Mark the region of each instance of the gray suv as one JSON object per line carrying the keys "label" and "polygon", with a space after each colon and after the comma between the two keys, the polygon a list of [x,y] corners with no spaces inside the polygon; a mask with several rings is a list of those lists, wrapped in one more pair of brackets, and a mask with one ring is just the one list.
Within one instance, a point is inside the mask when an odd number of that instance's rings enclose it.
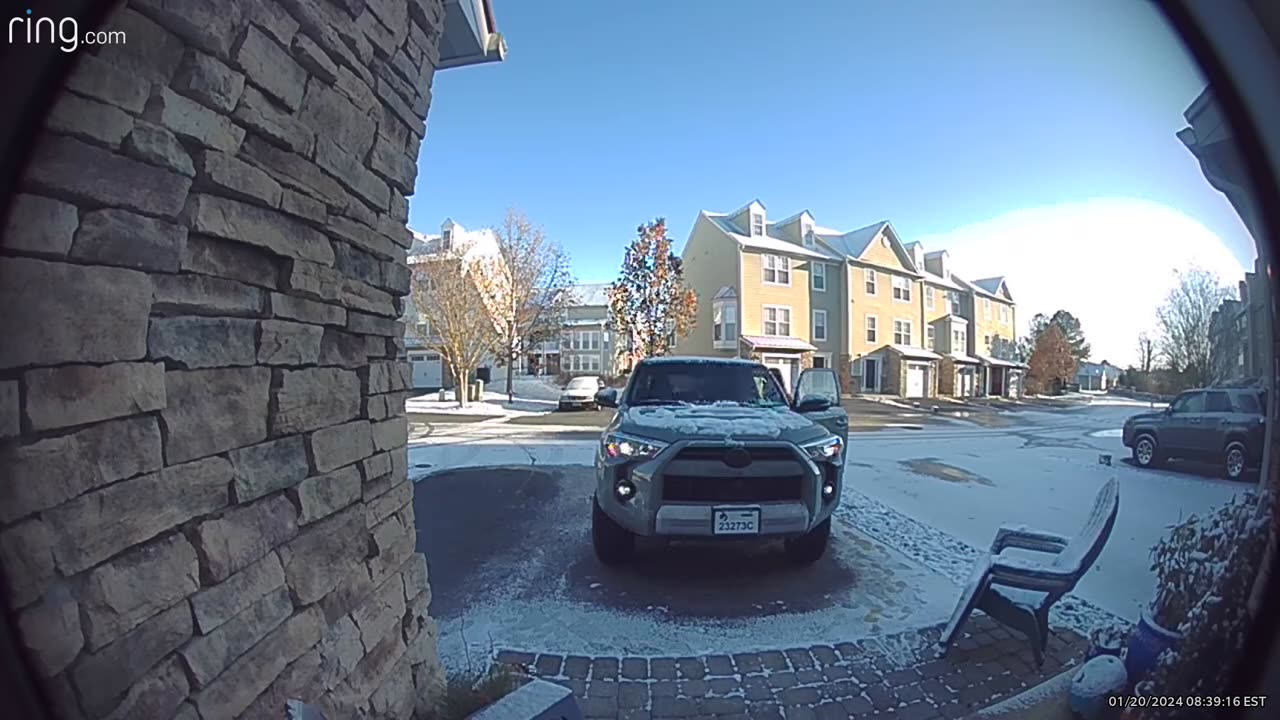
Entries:
{"label": "gray suv", "polygon": [[1199,460],[1219,463],[1228,479],[1240,479],[1247,469],[1260,465],[1265,435],[1266,401],[1265,392],[1256,388],[1210,388],[1185,391],[1177,396],[1163,412],[1137,414],[1126,420],[1122,430],[1123,445],[1132,449],[1133,461],[1141,467],[1150,467],[1172,458]]}
{"label": "gray suv", "polygon": [[809,564],[823,556],[829,540],[831,515],[840,500],[849,417],[841,406],[838,378],[831,369],[809,369],[799,374],[794,401],[771,371],[760,363],[733,359],[663,357],[645,359],[636,365],[624,390],[604,389],[595,396],[599,406],[618,408],[614,418],[602,433],[595,460],[596,482],[592,518],[592,542],[597,557],[605,564],[619,564],[633,553],[636,537],[725,539],[782,538],[788,554],[798,563]]}

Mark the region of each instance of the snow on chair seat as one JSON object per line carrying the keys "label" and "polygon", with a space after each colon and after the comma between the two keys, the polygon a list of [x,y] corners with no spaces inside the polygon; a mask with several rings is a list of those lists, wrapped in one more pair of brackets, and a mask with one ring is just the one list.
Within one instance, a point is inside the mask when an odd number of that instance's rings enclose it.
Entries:
{"label": "snow on chair seat", "polygon": [[[1118,480],[1112,478],[1099,491],[1090,515],[1081,531],[1071,538],[1022,526],[1003,526],[998,529],[987,556],[980,558],[975,564],[967,584],[942,635],[940,655],[945,656],[972,612],[977,608],[993,619],[1026,635],[1031,644],[1037,667],[1041,666],[1049,635],[1048,620],[1049,610],[1063,596],[1072,591],[1079,580],[1097,560],[1113,529],[1119,508]],[[1004,556],[1004,551],[1011,548],[1053,555],[1052,562]]]}

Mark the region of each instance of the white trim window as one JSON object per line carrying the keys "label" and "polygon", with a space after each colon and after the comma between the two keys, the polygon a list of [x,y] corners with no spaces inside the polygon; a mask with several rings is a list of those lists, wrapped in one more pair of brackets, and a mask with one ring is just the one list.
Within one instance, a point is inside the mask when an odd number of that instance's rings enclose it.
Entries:
{"label": "white trim window", "polygon": [[786,256],[770,255],[762,255],[762,262],[763,282],[766,284],[790,286],[790,271],[789,260]]}
{"label": "white trim window", "polygon": [[827,265],[819,262],[810,262],[811,286],[814,291],[825,292],[827,287]]}
{"label": "white trim window", "polygon": [[827,311],[822,309],[815,309],[813,312],[813,339],[816,341],[825,341],[828,339],[827,328]]}
{"label": "white trim window", "polygon": [[876,295],[878,283],[877,272],[871,268],[863,268],[865,286],[864,287],[866,295]]}
{"label": "white trim window", "polygon": [[764,336],[786,337],[791,335],[791,307],[765,305],[763,309],[763,332]]}
{"label": "white trim window", "polygon": [[991,355],[992,335],[984,335],[984,346],[986,350],[985,354]]}
{"label": "white trim window", "polygon": [[912,345],[912,323],[908,320],[895,319],[893,324],[894,332],[894,344],[899,345]]}
{"label": "white trim window", "polygon": [[865,315],[865,341],[868,343],[876,343],[878,335],[878,324],[876,315]]}
{"label": "white trim window", "polygon": [[954,315],[962,315],[961,302],[961,295],[959,291],[952,290],[948,292],[948,294],[950,301],[950,312]]}
{"label": "white trim window", "polygon": [[935,290],[933,286],[926,285],[924,290],[926,309],[931,311],[935,309]]}
{"label": "white trim window", "polygon": [[936,345],[936,327],[930,325],[926,327],[926,347],[930,350],[934,350]]}
{"label": "white trim window", "polygon": [[983,299],[983,315],[985,320],[990,320],[992,316],[990,299],[985,297]]}
{"label": "white trim window", "polygon": [[892,293],[894,301],[909,302],[911,299],[911,283],[909,279],[904,276],[894,275],[892,278]]}
{"label": "white trim window", "polygon": [[999,306],[999,318],[1001,323],[1009,323],[1009,307],[1001,303]]}
{"label": "white trim window", "polygon": [[963,328],[955,328],[952,332],[952,352],[967,353],[967,331]]}
{"label": "white trim window", "polygon": [[738,339],[737,306],[734,300],[721,300],[713,303],[713,344],[716,349],[732,349],[736,347]]}
{"label": "white trim window", "polygon": [[764,236],[764,216],[762,213],[750,212],[750,236]]}
{"label": "white trim window", "polygon": [[801,224],[801,233],[804,246],[808,248],[812,248],[816,246],[815,236],[811,225],[807,222]]}

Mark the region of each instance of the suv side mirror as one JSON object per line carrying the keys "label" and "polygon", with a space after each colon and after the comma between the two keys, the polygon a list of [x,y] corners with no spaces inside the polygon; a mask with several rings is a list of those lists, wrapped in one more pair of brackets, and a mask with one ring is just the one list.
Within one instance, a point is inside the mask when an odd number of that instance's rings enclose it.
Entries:
{"label": "suv side mirror", "polygon": [[816,395],[807,395],[798,402],[795,408],[797,412],[820,412],[830,409],[832,406],[830,399]]}
{"label": "suv side mirror", "polygon": [[618,408],[618,391],[614,388],[606,388],[598,391],[594,397],[596,404],[601,407]]}

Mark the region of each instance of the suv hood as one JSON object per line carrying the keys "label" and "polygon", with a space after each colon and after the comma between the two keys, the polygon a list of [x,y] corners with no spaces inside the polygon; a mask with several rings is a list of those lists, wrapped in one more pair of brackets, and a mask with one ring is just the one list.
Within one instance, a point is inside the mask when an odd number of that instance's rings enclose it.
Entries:
{"label": "suv hood", "polygon": [[1141,413],[1130,416],[1126,421],[1126,423],[1135,423],[1161,420],[1165,417],[1165,413],[1161,412],[1151,412],[1147,413]]}
{"label": "suv hood", "polygon": [[821,439],[830,434],[823,426],[786,407],[768,408],[727,404],[721,405],[631,407],[619,414],[616,427],[617,431],[664,442],[673,442],[679,440],[767,439],[804,443]]}

